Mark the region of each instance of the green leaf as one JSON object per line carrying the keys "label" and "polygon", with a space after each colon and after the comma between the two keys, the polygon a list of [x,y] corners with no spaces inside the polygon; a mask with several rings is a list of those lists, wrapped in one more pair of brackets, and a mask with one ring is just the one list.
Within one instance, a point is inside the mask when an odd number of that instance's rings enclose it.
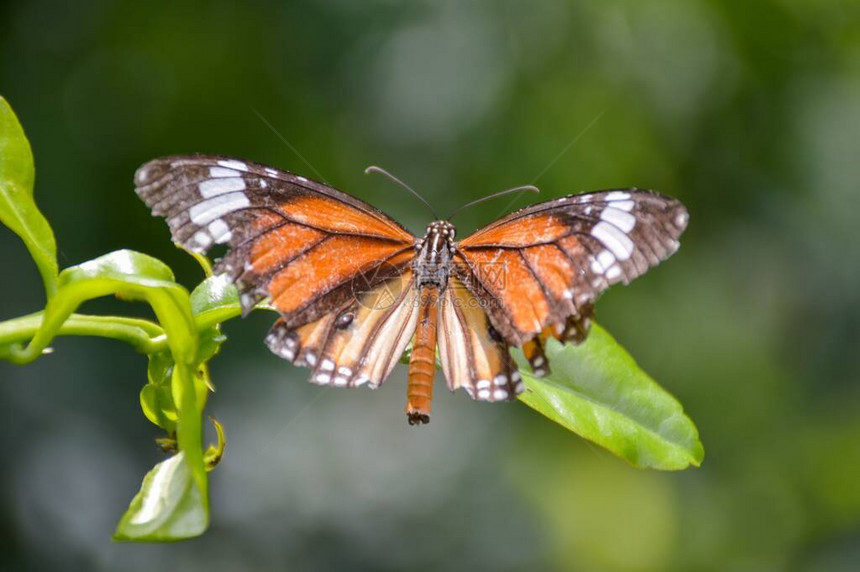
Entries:
{"label": "green leaf", "polygon": [[58,269],[56,257],[56,243],[51,227],[36,206],[33,194],[35,175],[33,156],[29,143],[17,118],[6,100],[0,95],[0,221],[14,232],[23,240],[38,268],[43,280],[47,296],[50,298],[56,290]]}
{"label": "green leaf", "polygon": [[197,286],[191,294],[191,306],[199,327],[201,330],[240,315],[241,311],[237,289],[227,275],[219,275],[207,278]]}
{"label": "green leaf", "polygon": [[[165,264],[156,258],[137,252],[129,250],[118,250],[64,270],[61,274],[59,280],[60,287],[76,282],[87,279],[117,280],[129,284],[130,288],[126,289],[118,289],[118,294],[126,291],[131,296],[135,286],[156,287],[173,287],[178,285],[174,283],[174,276],[172,270]],[[146,295],[139,298],[144,299]]]}
{"label": "green leaf", "polygon": [[701,463],[704,453],[695,424],[684,414],[681,404],[638,367],[634,360],[603,328],[594,323],[586,341],[579,346],[563,345],[552,339],[547,345],[546,354],[553,373],[542,379],[532,377],[520,351],[516,354],[527,389],[518,399],[562,426],[603,447],[636,467],[676,470]]}
{"label": "green leaf", "polygon": [[124,541],[172,541],[190,538],[201,535],[208,527],[208,509],[192,476],[192,472],[184,452],[180,452],[158,464],[145,476],[140,490],[121,519],[114,535],[114,539]]}
{"label": "green leaf", "polygon": [[170,385],[168,384],[161,385],[147,384],[142,389],[140,393],[140,401],[141,407],[145,415],[152,423],[170,433],[175,432],[178,416]]}

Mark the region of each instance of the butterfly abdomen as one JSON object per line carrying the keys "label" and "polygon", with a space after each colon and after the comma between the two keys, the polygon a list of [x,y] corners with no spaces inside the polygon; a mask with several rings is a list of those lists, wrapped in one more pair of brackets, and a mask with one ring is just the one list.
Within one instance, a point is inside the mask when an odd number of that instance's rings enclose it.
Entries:
{"label": "butterfly abdomen", "polygon": [[418,299],[420,306],[417,324],[413,341],[413,348],[409,364],[406,412],[410,425],[425,424],[429,422],[433,392],[437,335],[438,306],[440,289],[435,285],[429,285],[421,288]]}

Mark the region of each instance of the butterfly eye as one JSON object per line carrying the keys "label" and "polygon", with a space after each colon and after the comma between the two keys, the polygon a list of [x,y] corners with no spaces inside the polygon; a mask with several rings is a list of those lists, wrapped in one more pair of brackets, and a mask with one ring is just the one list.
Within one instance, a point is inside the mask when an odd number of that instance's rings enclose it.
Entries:
{"label": "butterfly eye", "polygon": [[490,337],[490,338],[497,342],[502,342],[502,338],[498,331],[491,325],[489,325],[488,329],[488,333]]}
{"label": "butterfly eye", "polygon": [[336,328],[341,329],[341,330],[346,328],[353,322],[354,318],[354,314],[351,312],[345,312],[338,316],[335,324]]}

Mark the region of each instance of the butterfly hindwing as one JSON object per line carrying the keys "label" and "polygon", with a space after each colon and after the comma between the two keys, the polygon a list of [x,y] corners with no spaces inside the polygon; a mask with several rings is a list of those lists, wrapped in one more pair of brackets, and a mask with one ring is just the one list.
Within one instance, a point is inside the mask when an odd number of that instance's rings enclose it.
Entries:
{"label": "butterfly hindwing", "polygon": [[438,342],[440,362],[449,387],[453,391],[462,387],[474,399],[486,401],[504,401],[514,399],[524,388],[518,369],[510,354],[510,346],[493,328],[479,300],[457,278],[451,278],[439,307],[439,322]]}
{"label": "butterfly hindwing", "polygon": [[282,319],[275,323],[266,340],[267,344],[274,353],[292,362],[312,369],[310,381],[315,384],[342,387],[353,387],[366,384],[371,387],[377,387],[385,380],[402,355],[415,329],[419,305],[416,301],[418,295],[411,270],[407,269],[403,273],[377,285],[368,291],[359,293],[355,300],[313,322],[294,329],[289,327]]}

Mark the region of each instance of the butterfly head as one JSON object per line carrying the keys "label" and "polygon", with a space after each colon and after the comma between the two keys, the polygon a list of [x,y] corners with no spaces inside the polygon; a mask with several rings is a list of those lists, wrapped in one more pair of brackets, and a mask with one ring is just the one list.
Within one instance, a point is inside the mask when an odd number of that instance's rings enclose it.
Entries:
{"label": "butterfly head", "polygon": [[451,223],[444,220],[437,220],[428,224],[426,231],[425,238],[431,235],[437,235],[452,242],[456,234],[456,227]]}

